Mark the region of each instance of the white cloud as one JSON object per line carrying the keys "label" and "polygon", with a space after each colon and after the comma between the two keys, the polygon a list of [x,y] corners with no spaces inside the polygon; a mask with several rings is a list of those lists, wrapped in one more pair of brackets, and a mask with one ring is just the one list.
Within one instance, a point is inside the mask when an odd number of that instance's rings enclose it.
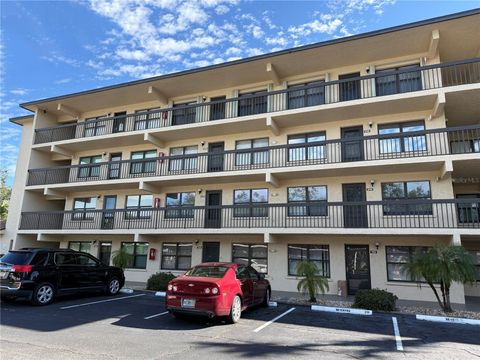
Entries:
{"label": "white cloud", "polygon": [[65,78],[57,80],[56,79],[55,84],[64,84],[68,83],[72,81],[72,78]]}
{"label": "white cloud", "polygon": [[215,8],[215,10],[216,14],[221,15],[223,15],[229,12],[230,10],[230,8],[224,5],[220,5]]}
{"label": "white cloud", "polygon": [[16,89],[10,90],[10,92],[11,94],[16,95],[22,96],[27,94],[30,91],[27,89],[22,89],[18,88],[20,89]]}

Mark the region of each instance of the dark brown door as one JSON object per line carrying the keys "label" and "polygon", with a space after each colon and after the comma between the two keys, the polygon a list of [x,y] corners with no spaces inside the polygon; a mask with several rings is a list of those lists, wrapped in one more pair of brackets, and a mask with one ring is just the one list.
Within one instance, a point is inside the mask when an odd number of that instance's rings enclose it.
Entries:
{"label": "dark brown door", "polygon": [[[354,80],[346,81],[339,83],[339,91],[340,101],[345,101],[358,99],[361,97],[361,93],[360,89],[361,83],[359,79]],[[360,73],[352,73],[339,76],[339,80],[351,79],[360,77]]]}
{"label": "dark brown door", "polygon": [[225,119],[225,104],[226,96],[223,96],[219,97],[211,98],[210,113],[210,120],[216,120]]}
{"label": "dark brown door", "polygon": [[217,143],[210,143],[208,149],[209,154],[208,159],[208,172],[216,172],[223,171],[224,161],[224,144],[223,142],[219,142]]}
{"label": "dark brown door", "polygon": [[218,242],[203,242],[202,263],[209,262],[218,262],[219,260],[220,248],[220,243]]}
{"label": "dark brown door", "polygon": [[371,289],[369,254],[369,245],[345,245],[346,276],[348,295],[355,295],[356,292],[361,289]]}
{"label": "dark brown door", "polygon": [[[344,228],[367,228],[368,226],[367,206],[365,202],[366,200],[366,185],[363,183],[358,183],[354,184],[342,184],[343,194],[343,200],[344,204],[343,208],[344,224]],[[348,204],[350,202],[353,204]]]}
{"label": "dark brown door", "polygon": [[114,229],[115,221],[115,213],[117,196],[115,195],[112,195],[108,196],[104,196],[103,214],[102,221],[102,229]]}
{"label": "dark brown door", "polygon": [[342,148],[342,162],[360,161],[364,160],[364,154],[363,131],[363,126],[356,126],[355,127],[341,128]]}
{"label": "dark brown door", "polygon": [[102,241],[101,243],[100,241],[99,252],[99,257],[98,257],[102,263],[106,265],[110,265],[110,261],[112,244],[111,242],[106,242]]}
{"label": "dark brown door", "polygon": [[121,169],[122,163],[121,164],[122,157],[122,153],[115,153],[110,155],[110,162],[108,168],[108,178],[111,179],[116,179],[120,178],[121,173]]}
{"label": "dark brown door", "polygon": [[125,111],[123,112],[118,112],[114,113],[113,129],[113,133],[123,132],[125,131],[126,121],[126,113]]}
{"label": "dark brown door", "polygon": [[217,190],[213,191],[206,191],[206,205],[205,224],[205,228],[220,228],[222,223],[221,212],[222,194],[222,190]]}

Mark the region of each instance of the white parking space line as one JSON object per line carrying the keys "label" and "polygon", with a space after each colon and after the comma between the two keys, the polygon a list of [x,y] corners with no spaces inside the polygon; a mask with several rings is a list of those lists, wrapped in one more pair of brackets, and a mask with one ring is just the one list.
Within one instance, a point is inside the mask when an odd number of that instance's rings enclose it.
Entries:
{"label": "white parking space line", "polygon": [[107,302],[116,301],[131,298],[143,296],[145,296],[145,294],[138,294],[136,295],[128,296],[117,298],[108,299],[104,300],[86,303],[61,307],[62,310],[67,309],[85,306],[90,305]]}
{"label": "white parking space line", "polygon": [[293,307],[271,320],[262,325],[254,330],[256,333],[260,331],[273,323],[281,318],[295,310],[296,308]]}
{"label": "white parking space line", "polygon": [[170,312],[166,311],[164,312],[148,316],[143,319],[147,319],[146,320],[160,316],[162,316],[169,313]]}
{"label": "white parking space line", "polygon": [[402,351],[403,351],[403,346],[398,325],[397,319],[396,317],[392,317],[392,320],[396,343],[397,350]]}

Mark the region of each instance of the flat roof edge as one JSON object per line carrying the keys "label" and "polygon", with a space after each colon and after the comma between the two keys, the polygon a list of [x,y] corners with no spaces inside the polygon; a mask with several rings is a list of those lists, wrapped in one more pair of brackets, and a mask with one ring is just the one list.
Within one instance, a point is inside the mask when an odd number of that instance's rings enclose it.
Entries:
{"label": "flat roof edge", "polygon": [[22,126],[24,121],[28,119],[32,119],[33,121],[34,114],[29,114],[31,115],[25,115],[21,116],[13,117],[9,119],[9,122]]}
{"label": "flat roof edge", "polygon": [[276,56],[284,55],[316,48],[333,45],[345,42],[359,40],[365,38],[382,35],[397,31],[405,30],[413,28],[461,18],[480,14],[480,8],[473,9],[409,23],[349,36],[286,49],[275,52],[263,54],[255,56],[203,67],[185,70],[178,72],[156,76],[148,78],[130,81],[89,90],[82,91],[23,103],[19,105],[24,109],[32,111],[26,107],[29,106],[45,102],[58,100],[110,90],[146,83],[163,79],[172,78],[216,69],[250,62]]}

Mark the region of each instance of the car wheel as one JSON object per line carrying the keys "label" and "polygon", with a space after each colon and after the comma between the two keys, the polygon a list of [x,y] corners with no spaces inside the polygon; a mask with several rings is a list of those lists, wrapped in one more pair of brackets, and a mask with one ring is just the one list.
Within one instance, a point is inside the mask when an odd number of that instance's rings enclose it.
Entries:
{"label": "car wheel", "polygon": [[55,295],[55,290],[52,284],[48,283],[40,283],[35,289],[32,295],[32,303],[35,305],[47,305],[51,303],[54,299]]}
{"label": "car wheel", "polygon": [[240,297],[236,295],[233,300],[232,302],[230,314],[228,318],[229,322],[233,324],[238,322],[241,316],[242,309],[242,305]]}
{"label": "car wheel", "polygon": [[264,298],[262,303],[261,306],[264,307],[268,307],[269,305],[270,295],[271,297],[270,289],[267,289],[265,292]]}
{"label": "car wheel", "polygon": [[121,287],[120,286],[120,282],[118,278],[117,277],[114,277],[110,278],[107,284],[107,294],[110,295],[117,295],[119,292]]}

